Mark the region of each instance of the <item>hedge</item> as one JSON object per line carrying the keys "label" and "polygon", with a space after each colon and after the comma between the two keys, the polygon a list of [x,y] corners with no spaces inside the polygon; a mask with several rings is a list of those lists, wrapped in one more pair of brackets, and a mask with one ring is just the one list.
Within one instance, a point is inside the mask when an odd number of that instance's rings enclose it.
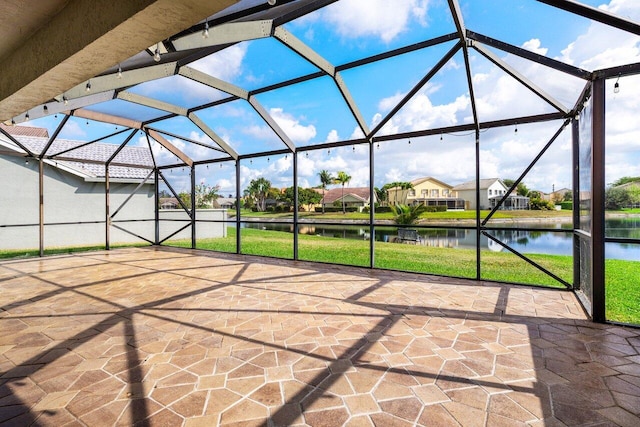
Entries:
{"label": "hedge", "polygon": [[[333,207],[325,206],[324,211],[327,212],[343,212],[343,211],[342,207]],[[349,206],[345,207],[345,212],[357,212],[359,208],[355,207],[348,207]],[[322,209],[321,208],[317,209],[317,210],[321,211]]]}

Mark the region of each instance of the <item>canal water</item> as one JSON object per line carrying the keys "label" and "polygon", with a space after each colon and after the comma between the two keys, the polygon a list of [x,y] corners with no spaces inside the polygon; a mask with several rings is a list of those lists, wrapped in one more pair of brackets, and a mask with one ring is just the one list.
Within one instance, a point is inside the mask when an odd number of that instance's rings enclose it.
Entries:
{"label": "canal water", "polygon": [[[521,253],[531,253],[561,255],[572,255],[573,241],[569,224],[545,224],[545,228],[553,228],[567,230],[567,232],[508,230],[496,229],[489,231],[490,235]],[[434,247],[474,249],[476,242],[476,231],[446,228],[430,229],[415,228],[419,236],[419,244]],[[354,225],[320,225],[301,223],[298,231],[303,234],[352,239],[366,240],[370,238],[368,226]],[[606,220],[606,233],[608,237],[640,239],[640,218],[617,218]],[[606,243],[605,250],[607,259],[616,259],[640,261],[640,244]],[[293,232],[293,226],[289,224],[276,224],[265,222],[255,223],[243,222],[241,227],[288,232]],[[394,242],[398,237],[397,227],[389,226],[376,226],[375,241]],[[506,250],[500,244],[482,234],[480,240],[481,249],[498,252]],[[502,224],[509,227],[530,228],[541,228],[541,224],[519,222],[515,224]]]}

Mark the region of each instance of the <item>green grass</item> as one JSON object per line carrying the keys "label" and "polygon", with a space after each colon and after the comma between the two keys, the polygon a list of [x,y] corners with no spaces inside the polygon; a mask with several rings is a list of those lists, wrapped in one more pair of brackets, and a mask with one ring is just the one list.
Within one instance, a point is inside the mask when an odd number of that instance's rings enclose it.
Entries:
{"label": "green grass", "polygon": [[[57,248],[48,248],[44,250],[44,256],[74,253],[82,252],[103,250],[105,249],[105,245],[96,245],[92,246],[63,247]],[[36,257],[39,256],[39,249],[26,249],[24,250],[0,250],[0,259]],[[125,244],[111,245],[112,249],[127,247],[137,247],[150,246],[146,243],[138,244]]]}
{"label": "green grass", "polygon": [[[452,248],[437,248],[417,245],[375,242],[375,267],[395,270],[451,276],[475,278],[476,258],[475,250]],[[640,324],[640,262],[616,260],[606,260],[606,307],[608,320],[627,323]],[[305,235],[299,235],[299,259],[358,266],[369,266],[369,241]],[[508,252],[481,251],[481,273],[483,279],[564,288],[561,283]],[[284,232],[250,229],[242,229],[242,253],[272,256],[292,259],[292,234]],[[567,282],[572,283],[572,256],[529,254],[528,257]],[[229,234],[227,238],[198,240],[198,248],[230,252],[235,252],[235,228],[229,228]],[[189,246],[189,242],[172,242],[178,246]]]}
{"label": "green grass", "polygon": [[606,315],[609,320],[627,323],[640,324],[640,262],[617,260],[605,260],[605,269]]}
{"label": "green grass", "polygon": [[[417,245],[376,242],[375,249],[375,267],[389,269],[461,277],[475,278],[476,273],[476,251],[471,249],[441,248]],[[359,266],[369,266],[369,241],[349,239],[299,234],[299,260],[305,260]],[[564,287],[563,284],[510,253],[482,251],[482,279],[557,287]],[[293,258],[293,237],[291,233],[266,230],[242,229],[242,253],[269,256],[289,259]],[[571,283],[572,275],[572,260],[570,256],[540,255],[533,254],[528,257],[566,281]],[[197,241],[197,248],[227,252],[235,252],[236,230],[229,226],[227,238],[201,239]],[[190,240],[175,240],[166,243],[173,246],[190,247]]]}
{"label": "green grass", "polygon": [[[451,276],[475,278],[476,270],[476,251],[468,249],[427,247],[419,245],[375,242],[375,267],[395,270]],[[640,325],[640,262],[616,260],[606,260],[606,307],[608,320]],[[369,241],[299,234],[299,259],[304,260],[367,267],[369,263]],[[482,251],[481,275],[483,279],[555,287],[564,287],[561,283],[547,275],[510,253]],[[242,253],[289,259],[293,258],[293,234],[285,232],[251,229],[242,229]],[[568,282],[572,282],[572,257],[566,256],[529,254],[528,257]],[[236,253],[236,229],[229,226],[227,238],[201,239],[197,241],[197,249]],[[103,250],[105,246],[86,246],[69,248],[53,248],[45,250],[46,255],[61,254],[97,250]],[[15,251],[0,251],[0,258],[38,256],[38,250]],[[165,243],[170,246],[191,247],[191,240],[173,240]],[[111,247],[147,246],[139,245],[119,245]]]}
{"label": "green grass", "polygon": [[609,211],[612,212],[620,212],[626,214],[640,214],[640,208],[625,208],[620,211]]}

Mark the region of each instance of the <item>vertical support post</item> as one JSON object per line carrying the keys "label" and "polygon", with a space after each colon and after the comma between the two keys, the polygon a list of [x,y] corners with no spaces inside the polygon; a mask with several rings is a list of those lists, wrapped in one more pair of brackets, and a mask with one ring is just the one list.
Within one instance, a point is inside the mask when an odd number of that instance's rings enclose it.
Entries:
{"label": "vertical support post", "polygon": [[44,163],[42,157],[39,160],[39,255],[40,257],[44,256],[44,194],[43,196],[44,188]]}
{"label": "vertical support post", "polygon": [[191,248],[194,249],[196,248],[196,186],[195,165],[192,164],[190,169],[191,191],[191,211],[190,215],[191,219]]}
{"label": "vertical support post", "polygon": [[592,100],[593,104],[591,170],[592,175],[591,190],[591,213],[592,217],[591,238],[591,271],[593,296],[592,305],[592,314],[594,322],[602,322],[606,321],[605,303],[605,208],[605,115],[605,79],[599,78],[593,82],[592,91]]}
{"label": "vertical support post", "polygon": [[475,179],[476,183],[476,191],[475,195],[476,205],[476,279],[481,280],[481,233],[480,202],[480,135],[479,128],[476,127],[475,136],[475,145],[476,175]]}
{"label": "vertical support post", "polygon": [[374,184],[375,174],[374,163],[375,159],[373,145],[373,140],[371,140],[368,145],[369,151],[369,165],[370,173],[369,171],[370,203],[369,221],[370,223],[370,244],[369,246],[370,266],[373,270],[375,266],[375,228],[374,224],[375,218],[375,193]]}
{"label": "vertical support post", "polygon": [[155,231],[154,236],[154,241],[156,246],[159,245],[160,238],[159,215],[159,205],[160,207],[159,198],[159,171],[156,166],[154,170],[155,190],[155,198],[154,221],[155,222],[154,227]]}
{"label": "vertical support post", "polygon": [[298,225],[299,217],[298,206],[299,202],[298,181],[297,158],[298,152],[292,152],[293,164],[293,184],[294,207],[293,220],[294,224],[293,233],[293,259],[296,260],[299,258],[298,251],[299,235],[298,237],[299,227],[299,223]]}
{"label": "vertical support post", "polygon": [[240,203],[241,205],[240,186],[240,159],[238,158],[235,163],[236,173],[236,253],[239,254],[241,253],[241,210]]}
{"label": "vertical support post", "polygon": [[109,167],[108,162],[105,166],[105,249],[110,251],[110,224],[111,220],[110,215],[110,188],[109,171]]}
{"label": "vertical support post", "polygon": [[580,237],[574,232],[580,228],[580,180],[579,159],[580,145],[579,120],[574,118],[572,122],[572,165],[573,169],[572,174],[572,197],[573,235],[573,289],[578,289],[580,285]]}

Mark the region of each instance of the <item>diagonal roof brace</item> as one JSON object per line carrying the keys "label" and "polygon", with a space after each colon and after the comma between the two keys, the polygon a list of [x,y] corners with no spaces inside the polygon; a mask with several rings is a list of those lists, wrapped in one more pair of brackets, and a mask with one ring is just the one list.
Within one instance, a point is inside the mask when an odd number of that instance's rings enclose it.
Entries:
{"label": "diagonal roof brace", "polygon": [[585,80],[591,80],[592,76],[591,72],[536,53],[475,32],[468,30],[466,32],[468,39],[474,40],[500,50],[540,64],[551,68]]}
{"label": "diagonal roof brace", "polygon": [[338,71],[334,78],[337,86],[358,124],[364,135],[368,135],[370,131],[368,126],[358,107],[340,73]]}
{"label": "diagonal roof brace", "polygon": [[474,48],[497,66],[510,75],[560,112],[567,114],[569,113],[569,109],[531,81],[505,62],[492,52],[480,44],[478,43],[473,43]]}
{"label": "diagonal roof brace", "polygon": [[67,114],[73,116],[95,121],[112,124],[134,129],[141,129],[142,125],[141,121],[137,121],[117,116],[110,115],[105,113],[98,112],[84,109],[79,109],[70,112]]}
{"label": "diagonal roof brace", "polygon": [[156,141],[165,148],[181,160],[190,167],[193,165],[193,160],[183,152],[171,143],[156,131],[151,129],[146,129],[147,133]]}
{"label": "diagonal roof brace", "polygon": [[140,95],[129,92],[123,91],[118,93],[117,98],[123,100],[159,110],[169,112],[181,116],[186,116],[188,112],[187,108],[183,108],[176,105]]}
{"label": "diagonal roof brace", "polygon": [[392,108],[390,112],[380,121],[370,133],[366,135],[367,139],[371,139],[375,135],[387,124],[400,109],[409,102],[414,95],[420,91],[423,87],[440,69],[446,65],[449,61],[460,49],[462,45],[462,42],[457,42],[440,60],[437,64],[432,67],[429,71],[403,98],[396,106]]}
{"label": "diagonal roof brace", "polygon": [[238,160],[239,154],[207,125],[193,111],[188,114],[188,118],[199,128],[206,134],[215,142],[227,153],[235,160]]}
{"label": "diagonal roof brace", "polygon": [[540,2],[584,17],[638,35],[640,35],[640,24],[620,17],[603,10],[572,0],[537,0]]}
{"label": "diagonal roof brace", "polygon": [[459,37],[462,41],[466,41],[466,30],[463,18],[458,1],[459,0],[448,0],[448,1],[452,16],[454,20]]}
{"label": "diagonal roof brace", "polygon": [[360,128],[365,135],[369,133],[368,125],[361,114],[357,105],[350,93],[347,86],[342,77],[336,70],[335,66],[312,49],[284,28],[280,26],[275,29],[274,36],[288,47],[293,50],[305,59],[333,78],[337,87],[352,113]]}
{"label": "diagonal roof brace", "polygon": [[305,59],[332,77],[335,75],[335,67],[328,61],[284,28],[278,26],[275,30],[274,35],[280,41],[293,50]]}
{"label": "diagonal roof brace", "polygon": [[254,96],[249,98],[249,102],[255,110],[269,126],[278,136],[281,140],[289,149],[292,153],[296,153],[296,148],[293,142],[277,123],[273,118],[257,100]]}
{"label": "diagonal roof brace", "polygon": [[228,94],[244,99],[248,99],[248,91],[232,84],[217,78],[188,66],[182,66],[179,71],[178,74],[200,83],[222,91]]}

